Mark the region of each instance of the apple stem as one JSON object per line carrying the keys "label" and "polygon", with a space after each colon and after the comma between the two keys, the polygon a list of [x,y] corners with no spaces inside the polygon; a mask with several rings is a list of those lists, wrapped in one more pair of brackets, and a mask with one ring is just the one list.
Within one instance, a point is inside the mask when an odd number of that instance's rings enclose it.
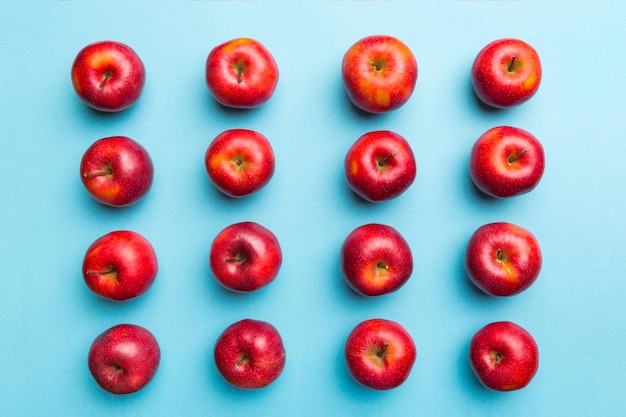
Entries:
{"label": "apple stem", "polygon": [[227,258],[223,261],[225,262],[230,263],[240,263],[244,261],[245,259],[245,257],[242,252],[237,252],[234,257]]}
{"label": "apple stem", "polygon": [[112,76],[113,75],[111,71],[106,71],[103,75],[102,80],[99,86],[99,87],[101,90],[104,86]]}
{"label": "apple stem", "polygon": [[377,165],[380,167],[384,166],[388,161],[396,155],[396,153],[394,152],[392,152],[384,158],[379,160],[378,159]]}
{"label": "apple stem", "polygon": [[508,156],[507,161],[510,164],[514,163],[514,162],[527,152],[526,148],[521,150],[515,154],[511,155]]}
{"label": "apple stem", "polygon": [[90,269],[85,272],[88,274],[107,274],[116,272],[117,271],[113,268],[108,268],[110,269],[102,270],[103,271],[92,270]]}
{"label": "apple stem", "polygon": [[496,365],[499,365],[503,358],[504,358],[502,354],[498,352],[498,353],[495,354],[494,360]]}
{"label": "apple stem", "polygon": [[243,78],[244,68],[242,64],[238,64],[236,67],[237,77],[237,81],[238,83],[242,83],[243,82]]}
{"label": "apple stem", "polygon": [[109,166],[100,170],[90,172],[86,172],[82,175],[87,178],[90,177],[101,176],[110,175],[112,174],[112,170]]}
{"label": "apple stem", "polygon": [[386,351],[388,347],[388,343],[386,342],[384,342],[382,348],[377,352],[377,356],[380,358],[384,357],[386,353]]}
{"label": "apple stem", "polygon": [[507,68],[508,73],[509,72],[512,72],[514,68],[516,56],[514,55],[513,55],[509,64]]}
{"label": "apple stem", "polygon": [[382,71],[384,66],[385,66],[384,62],[381,60],[372,60],[370,63],[371,67],[376,71],[378,72]]}

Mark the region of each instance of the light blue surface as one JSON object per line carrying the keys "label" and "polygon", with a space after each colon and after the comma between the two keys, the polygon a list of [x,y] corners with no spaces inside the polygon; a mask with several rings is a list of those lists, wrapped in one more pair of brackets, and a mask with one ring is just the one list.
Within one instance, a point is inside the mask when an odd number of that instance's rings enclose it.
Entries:
{"label": "light blue surface", "polygon": [[[626,311],[624,187],[625,123],[626,4],[621,1],[301,1],[147,1],[13,0],[0,4],[1,167],[0,258],[3,280],[0,296],[0,415],[5,416],[382,416],[623,416],[626,412]],[[390,115],[368,116],[354,110],[344,94],[339,71],[343,53],[355,40],[374,33],[394,34],[410,46],[419,62],[419,77],[414,95],[405,106]],[[481,224],[503,220],[531,229],[542,245],[545,265],[537,282],[527,292],[509,299],[491,299],[474,289],[463,272],[462,255],[469,236]],[[504,201],[483,198],[474,190],[466,170],[470,148],[481,132],[504,123],[528,129],[542,141],[548,159],[542,183],[528,195]],[[340,243],[353,228],[370,221],[394,225],[411,244],[415,261],[414,277],[399,292],[375,300],[357,296],[343,283],[338,266]],[[79,271],[85,249],[97,236],[124,227],[141,233],[153,243],[161,265],[155,285],[141,299],[115,305],[95,297],[85,286]],[[128,43],[138,52],[148,70],[145,92],[136,106],[120,114],[101,114],[87,109],[74,94],[69,77],[71,61],[84,44],[108,38]],[[240,35],[259,39],[272,51],[282,74],[274,98],[254,111],[228,111],[213,102],[204,83],[204,62],[211,47]],[[81,155],[96,138],[119,134],[131,136],[148,148],[155,165],[154,187],[141,203],[125,209],[108,209],[92,201],[80,184],[78,168]],[[363,203],[349,192],[341,171],[345,152],[361,133],[379,129],[395,130],[410,140],[418,162],[417,182],[399,199],[376,205]],[[342,360],[343,342],[354,325],[372,316],[400,321],[414,336],[419,356],[409,380],[395,391],[377,392],[359,387],[349,376]],[[231,294],[218,286],[208,268],[208,250],[213,237],[227,224],[252,219],[272,229],[281,242],[285,263],[273,284],[254,294]],[[493,39],[518,36],[535,46],[543,60],[544,78],[538,94],[520,108],[489,112],[477,103],[471,91],[469,69],[476,52]],[[211,356],[214,340],[228,324],[245,317],[269,320],[282,332],[288,355],[284,374],[266,390],[248,392],[229,387],[216,372]],[[95,335],[120,322],[138,323],[152,330],[162,346],[162,364],[152,384],[137,394],[117,398],[101,390],[88,373],[85,357]],[[485,390],[473,377],[465,355],[471,335],[487,322],[512,319],[535,335],[542,356],[538,375],[525,390],[503,394]],[[257,129],[270,139],[278,161],[275,176],[262,192],[239,201],[223,197],[210,184],[202,162],[207,145],[221,130],[238,127]]]}

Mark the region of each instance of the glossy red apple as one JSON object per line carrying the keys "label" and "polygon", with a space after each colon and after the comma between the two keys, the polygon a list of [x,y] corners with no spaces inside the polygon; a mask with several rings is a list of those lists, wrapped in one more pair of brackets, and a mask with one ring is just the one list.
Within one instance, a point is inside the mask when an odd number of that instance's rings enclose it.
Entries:
{"label": "glossy red apple", "polygon": [[391,226],[373,223],[360,226],[353,230],[344,241],[341,250],[340,262],[343,275],[347,283],[358,293],[368,296],[377,296],[387,294],[396,291],[407,282],[413,271],[413,257],[408,243],[398,231]]}
{"label": "glossy red apple", "polygon": [[286,353],[282,339],[276,328],[270,323],[258,320],[244,319],[229,326],[221,333],[216,342],[214,349],[214,358],[217,369],[227,382],[239,388],[246,389],[259,389],[267,386],[276,380],[283,371],[286,359]]}
{"label": "glossy red apple", "polygon": [[248,221],[230,225],[221,231],[214,239],[211,246],[209,260],[210,267],[217,281],[224,287],[232,291],[245,292],[255,291],[269,284],[276,278],[282,263],[282,252],[278,239],[270,230],[257,223]]}
{"label": "glossy red apple", "polygon": [[478,228],[471,237],[466,248],[464,262],[467,275],[476,286],[487,293],[496,296],[510,296],[518,294],[531,286],[539,275],[542,265],[542,255],[537,239],[527,230],[519,226],[504,222],[497,222],[484,225]]}
{"label": "glossy red apple", "polygon": [[377,390],[388,390],[400,386],[409,376],[417,356],[415,344],[410,334],[399,324],[393,321],[382,319],[370,319],[362,322],[355,327],[349,335],[346,341],[344,355],[349,372],[356,381],[369,388]]}
{"label": "glossy red apple", "polygon": [[89,193],[99,202],[110,206],[119,207],[131,205],[137,202],[147,194],[152,185],[154,173],[154,167],[150,156],[145,148],[134,140],[124,136],[114,136],[100,139],[95,142],[87,149],[82,158],[80,165],[81,181]]}
{"label": "glossy red apple", "polygon": [[536,137],[523,129],[507,126],[499,126],[486,131],[475,143],[471,151],[469,169],[470,175],[478,189],[493,197],[506,198],[520,195],[530,192],[538,185],[543,175],[545,167],[545,157],[543,147]]}
{"label": "glossy red apple", "polygon": [[416,60],[412,52],[407,45],[395,37],[383,35],[372,35],[359,40],[348,49],[343,58],[342,65],[342,79],[348,96],[355,106],[367,112],[374,113],[383,113],[397,109],[406,103],[413,93],[417,81],[418,69]]}
{"label": "glossy red apple", "polygon": [[264,187],[271,179],[275,170],[275,161],[273,149],[266,137],[255,131],[244,129],[235,129],[222,132],[211,142],[205,154],[205,166],[210,179],[217,188],[225,194],[232,197],[242,197],[253,193]]}
{"label": "glossy red apple", "polygon": [[136,392],[145,387],[153,378],[158,370],[161,354],[157,340],[151,332],[143,327],[131,324],[121,324],[110,328],[96,337],[90,348],[88,356],[88,368],[98,385],[105,390],[114,394],[128,394]]}
{"label": "glossy red apple", "polygon": [[542,77],[542,68],[539,56],[535,49],[527,43],[519,39],[506,38],[496,40],[485,46],[478,54],[473,63],[471,71],[471,78],[474,90],[477,96],[487,105],[498,108],[507,108],[519,105],[525,102],[535,95],[540,85]]}
{"label": "glossy red apple", "polygon": [[145,237],[133,231],[121,230],[108,233],[95,240],[89,247],[85,254],[82,267],[82,273],[86,284],[93,292],[102,297],[117,301],[123,301],[138,297],[146,292],[154,282],[158,269],[158,264],[156,255],[152,245]]}
{"label": "glossy red apple", "polygon": [[371,202],[379,202],[396,198],[406,191],[415,180],[417,170],[415,158],[410,145],[406,139],[397,133],[385,130],[368,132],[360,137],[347,152],[344,163],[345,175],[349,186],[356,194]]}
{"label": "glossy red apple", "polygon": [[472,369],[479,380],[485,387],[499,391],[512,391],[526,387],[537,373],[539,365],[539,353],[537,343],[531,334],[523,328],[513,322],[503,321],[488,324],[477,332],[471,339],[469,350],[469,361]]}
{"label": "glossy red apple", "polygon": [[269,100],[275,91],[279,77],[278,67],[271,53],[259,41],[248,38],[239,38],[222,43],[211,50],[206,61],[206,83],[214,98],[221,104],[228,107],[249,109],[257,107]]}
{"label": "glossy red apple", "polygon": [[121,111],[133,105],[140,98],[145,82],[145,69],[141,60],[134,50],[123,43],[112,41],[100,41],[86,46],[79,51],[71,67],[71,80],[76,93],[85,104],[97,110],[109,112]]}

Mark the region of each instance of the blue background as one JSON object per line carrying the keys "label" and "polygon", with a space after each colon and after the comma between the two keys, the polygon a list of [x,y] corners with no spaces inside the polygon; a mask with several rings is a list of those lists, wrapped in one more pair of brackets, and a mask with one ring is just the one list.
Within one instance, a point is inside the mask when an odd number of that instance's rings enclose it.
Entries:
{"label": "blue background", "polygon": [[[624,177],[625,121],[626,7],[624,1],[334,1],[330,0],[166,1],[4,1],[0,4],[1,96],[0,263],[3,277],[0,293],[0,416],[108,416],[285,415],[438,416],[625,415],[626,352]],[[344,51],[359,38],[376,33],[395,35],[411,47],[420,65],[417,87],[409,103],[394,113],[372,116],[356,111],[345,97],[339,71]],[[469,283],[461,266],[465,244],[476,227],[491,221],[511,221],[531,230],[541,243],[545,263],[538,281],[526,292],[506,300],[484,296]],[[548,164],[542,182],[531,194],[508,200],[491,200],[476,192],[466,171],[471,144],[487,129],[506,123],[533,132],[544,145]],[[399,292],[372,300],[355,295],[342,280],[338,265],[340,244],[353,228],[372,221],[395,226],[411,244],[415,260],[414,276]],[[93,296],[83,283],[80,268],[85,249],[99,236],[115,229],[132,229],[149,238],[158,253],[160,268],[156,283],[142,298],[118,305]],[[68,73],[75,55],[85,44],[104,39],[123,41],[136,49],[148,70],[144,94],[133,108],[118,114],[100,114],[85,107],[74,94]],[[270,101],[254,111],[229,111],[214,103],[204,83],[204,62],[212,46],[241,35],[259,39],[273,53],[281,72],[278,88]],[[81,185],[78,168],[83,151],[97,138],[124,134],[141,142],[150,152],[156,168],[152,191],[138,205],[112,210],[94,202]],[[375,205],[360,202],[347,188],[341,167],[346,150],[362,133],[379,129],[395,130],[410,140],[418,162],[418,176],[412,187],[398,199]],[[231,294],[216,284],[207,265],[210,242],[223,226],[243,220],[254,220],[273,230],[281,242],[285,263],[273,284],[254,294]],[[373,316],[399,321],[412,333],[419,357],[406,384],[389,392],[370,391],[357,385],[347,373],[341,353],[346,336],[357,323]],[[486,110],[474,99],[469,76],[472,59],[485,44],[500,37],[521,37],[536,47],[542,59],[545,78],[535,98],[520,107],[503,111]],[[212,362],[213,341],[228,324],[246,317],[270,321],[281,331],[288,353],[286,370],[274,384],[261,391],[240,391],[223,382]],[[138,394],[117,397],[100,390],[87,371],[86,359],[91,340],[104,329],[122,322],[141,324],[156,334],[162,349],[162,363],[154,381]],[[526,389],[509,394],[485,390],[472,374],[465,357],[470,337],[483,325],[496,320],[513,320],[533,333],[542,353],[539,373]],[[202,160],[209,142],[222,130],[238,127],[254,129],[269,137],[277,158],[276,174],[266,189],[245,199],[226,199],[210,184]]]}

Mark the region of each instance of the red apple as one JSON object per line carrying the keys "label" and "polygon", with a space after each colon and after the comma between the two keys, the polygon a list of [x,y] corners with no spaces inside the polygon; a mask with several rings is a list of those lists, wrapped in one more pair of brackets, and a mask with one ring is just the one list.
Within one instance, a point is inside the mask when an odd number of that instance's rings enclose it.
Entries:
{"label": "red apple", "polygon": [[485,193],[493,197],[504,198],[521,195],[529,192],[537,186],[543,176],[545,164],[544,150],[540,142],[531,134],[523,129],[507,126],[499,126],[486,131],[476,142],[471,150],[469,170],[470,175],[476,186]]}
{"label": "red apple", "polygon": [[273,94],[278,83],[279,73],[278,67],[271,53],[259,41],[249,38],[239,38],[222,43],[211,50],[206,60],[206,82],[209,89],[217,101],[221,104],[228,107],[249,109],[257,107],[269,100]]}
{"label": "red apple", "polygon": [[276,278],[282,263],[282,252],[277,238],[270,230],[254,222],[242,222],[228,226],[217,235],[211,245],[209,260],[210,267],[217,281],[224,287],[232,291],[245,292],[255,291],[267,285]]}
{"label": "red apple", "polygon": [[248,319],[244,319],[229,326],[219,335],[214,348],[214,358],[217,369],[227,382],[239,388],[246,389],[259,389],[267,386],[277,379],[285,368],[286,354],[282,339],[276,328],[269,323],[263,321]]}
{"label": "red apple", "polygon": [[390,131],[383,130],[366,133],[357,140],[348,151],[344,163],[345,175],[349,186],[358,195],[371,202],[378,202],[393,199],[405,192],[415,180],[417,168],[414,155],[408,141],[398,134]]}
{"label": "red apple", "polygon": [[77,55],[72,65],[71,72],[72,83],[76,93],[85,104],[97,110],[111,112],[121,111],[131,106],[140,98],[145,82],[145,69],[141,60],[133,49],[123,43],[112,41],[101,41],[85,46]]}
{"label": "red apple", "polygon": [[536,280],[540,272],[542,264],[542,255],[537,239],[527,230],[514,224],[503,222],[497,222],[484,225],[478,228],[471,237],[466,248],[464,262],[467,275],[474,284],[486,293],[496,296],[509,296],[517,294],[529,288]]}
{"label": "red apple", "polygon": [[407,45],[395,37],[383,35],[373,35],[361,39],[351,46],[345,54],[342,63],[342,78],[348,96],[355,106],[367,112],[374,113],[383,113],[397,109],[406,103],[414,91],[418,74],[417,62],[412,52]]}
{"label": "red apple", "polygon": [[407,242],[397,230],[390,226],[379,224],[366,224],[353,230],[344,241],[341,250],[340,262],[343,275],[347,283],[358,293],[368,296],[378,296],[396,291],[407,282],[413,272],[413,260],[411,251]]}
{"label": "red apple", "polygon": [[382,319],[370,319],[362,322],[353,329],[346,341],[344,355],[349,372],[356,381],[365,386],[377,390],[387,390],[395,388],[402,384],[408,377],[416,359],[416,347],[410,334],[399,324],[393,321]]}
{"label": "red apple", "polygon": [[266,137],[255,131],[244,129],[234,129],[222,132],[211,142],[205,154],[205,167],[211,180],[217,188],[225,194],[232,197],[242,197],[258,191],[268,183],[274,174],[275,166],[274,152]]}
{"label": "red apple", "polygon": [[469,350],[469,361],[472,369],[479,380],[485,387],[499,391],[509,391],[521,389],[528,385],[537,372],[539,364],[539,355],[537,343],[529,332],[515,323],[504,321],[488,324],[477,332],[471,339]]}
{"label": "red apple", "polygon": [[152,186],[154,171],[152,160],[146,149],[136,141],[124,136],[114,136],[100,139],[93,143],[85,152],[80,163],[80,172],[82,183],[90,194],[101,203],[116,207],[128,206],[135,203],[145,196]]}
{"label": "red apple", "polygon": [[537,91],[540,85],[542,76],[542,69],[539,55],[531,45],[519,39],[506,38],[491,42],[479,52],[473,63],[471,71],[471,78],[474,90],[479,99],[490,106],[498,108],[507,108],[521,104],[530,99]]}
{"label": "red apple", "polygon": [[142,389],[152,380],[156,373],[160,362],[160,346],[152,333],[143,327],[131,324],[121,324],[110,328],[96,337],[90,348],[88,356],[88,368],[98,385],[105,390],[114,394],[127,394],[136,392]]}
{"label": "red apple", "polygon": [[97,239],[89,246],[84,257],[82,268],[82,273],[86,284],[93,292],[102,297],[117,301],[123,301],[138,297],[146,292],[154,282],[158,269],[157,258],[153,247],[147,239],[136,232],[121,230],[109,233]]}

